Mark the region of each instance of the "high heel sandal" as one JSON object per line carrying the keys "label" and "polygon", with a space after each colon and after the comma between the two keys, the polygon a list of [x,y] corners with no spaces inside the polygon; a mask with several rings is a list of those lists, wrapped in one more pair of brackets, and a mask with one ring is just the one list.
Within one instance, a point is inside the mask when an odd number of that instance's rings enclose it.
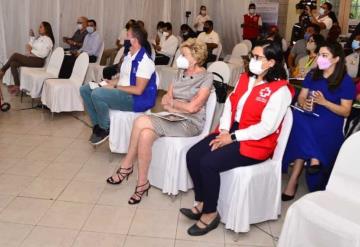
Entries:
{"label": "high heel sandal", "polygon": [[[131,197],[128,202],[128,204],[132,205],[137,204],[142,200],[142,196],[146,193],[146,196],[148,196],[148,192],[151,187],[151,186],[148,180],[145,184],[138,186],[136,186],[135,191],[135,193]],[[144,190],[138,191],[137,189],[145,186],[148,185],[148,187]],[[136,196],[140,199],[138,199],[135,197],[133,196]]]}
{"label": "high heel sandal", "polygon": [[306,168],[306,172],[311,175],[314,174],[315,174],[319,173],[322,169],[322,165],[320,162],[319,164],[311,165]]}
{"label": "high heel sandal", "polygon": [[298,184],[296,184],[295,191],[293,195],[288,195],[284,193],[282,193],[281,198],[282,201],[289,201],[294,199],[298,188]]}
{"label": "high heel sandal", "polygon": [[[133,172],[133,167],[127,168],[121,168],[121,167],[117,170],[116,174],[119,180],[120,181],[115,181],[112,176],[107,179],[107,183],[114,185],[120,184],[126,179],[127,181],[129,177]],[[128,171],[126,172],[121,172],[123,171]]]}

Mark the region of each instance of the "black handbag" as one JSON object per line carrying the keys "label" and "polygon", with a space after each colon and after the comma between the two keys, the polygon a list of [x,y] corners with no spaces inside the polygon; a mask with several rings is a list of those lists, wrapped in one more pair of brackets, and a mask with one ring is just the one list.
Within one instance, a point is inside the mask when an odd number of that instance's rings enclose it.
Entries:
{"label": "black handbag", "polygon": [[219,78],[220,80],[213,79],[213,84],[215,88],[217,98],[217,102],[220,103],[225,103],[227,97],[227,93],[228,85],[224,83],[224,81],[223,77],[219,74],[215,72],[212,72],[215,76]]}

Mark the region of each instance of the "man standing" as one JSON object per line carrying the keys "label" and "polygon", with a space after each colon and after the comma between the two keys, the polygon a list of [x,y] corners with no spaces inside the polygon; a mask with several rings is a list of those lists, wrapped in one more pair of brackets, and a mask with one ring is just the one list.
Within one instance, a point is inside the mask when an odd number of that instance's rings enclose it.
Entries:
{"label": "man standing", "polygon": [[262,27],[262,20],[260,15],[256,14],[256,6],[254,3],[250,3],[252,4],[249,4],[249,13],[244,15],[244,21],[242,25],[241,26],[243,29],[243,39],[246,39],[251,41],[254,47],[254,44],[259,35],[261,27]]}
{"label": "man standing", "polygon": [[311,22],[320,26],[321,32],[319,33],[325,37],[323,38],[327,38],[329,31],[333,25],[333,21],[329,16],[330,11],[331,13],[332,8],[332,4],[328,2],[324,2],[320,7],[319,12],[319,16],[315,16],[315,15],[311,10],[309,6],[307,6],[309,12],[311,16]]}

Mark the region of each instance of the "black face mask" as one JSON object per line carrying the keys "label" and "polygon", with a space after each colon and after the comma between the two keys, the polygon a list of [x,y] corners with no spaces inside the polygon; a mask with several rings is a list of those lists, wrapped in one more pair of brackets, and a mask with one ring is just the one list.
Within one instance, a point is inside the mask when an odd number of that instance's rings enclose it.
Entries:
{"label": "black face mask", "polygon": [[131,44],[130,40],[126,39],[128,40],[124,40],[124,55],[127,55],[128,51],[129,52],[131,45]]}
{"label": "black face mask", "polygon": [[210,30],[210,28],[208,27],[204,27],[203,30],[205,32],[209,32]]}

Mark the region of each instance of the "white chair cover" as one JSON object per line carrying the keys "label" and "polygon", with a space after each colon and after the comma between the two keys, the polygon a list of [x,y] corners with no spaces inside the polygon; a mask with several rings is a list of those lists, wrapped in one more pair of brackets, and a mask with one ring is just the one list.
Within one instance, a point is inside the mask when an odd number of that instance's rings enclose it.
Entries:
{"label": "white chair cover", "polygon": [[[101,71],[102,72],[103,67],[101,66],[100,65],[101,58],[104,50],[104,41],[101,46],[101,48],[99,54],[95,63],[89,63],[89,64],[86,75],[84,80],[85,82],[94,81],[98,81],[98,78],[100,74],[100,69]],[[101,74],[102,77],[102,73]]]}
{"label": "white chair cover", "polygon": [[253,50],[252,49],[252,42],[249,40],[246,39],[241,42],[245,44],[246,44],[248,48],[249,51]]}
{"label": "white chair cover", "polygon": [[220,57],[222,50],[222,45],[223,44],[219,43],[217,48],[215,50],[214,48],[213,54],[216,55],[216,61],[218,61]]}
{"label": "white chair cover", "polygon": [[289,108],[282,123],[282,128],[274,154],[273,158],[256,165],[245,167],[240,167],[221,173],[221,184],[218,205],[218,210],[221,217],[221,221],[225,224],[225,228],[230,229],[236,232],[248,232],[251,224],[257,223],[269,220],[277,219],[281,211],[281,175],[282,159],[290,132],[292,125],[292,113]]}
{"label": "white chair cover", "polygon": [[159,85],[158,89],[164,90],[167,91],[170,84],[176,79],[179,74],[176,63],[176,59],[179,57],[180,53],[180,49],[177,49],[176,54],[175,52],[174,60],[171,67],[167,65],[156,65],[156,70],[159,76]]}
{"label": "white chair cover", "polygon": [[209,97],[206,106],[206,121],[202,132],[199,136],[191,137],[162,137],[155,141],[152,150],[152,158],[149,173],[149,180],[152,185],[161,189],[163,193],[174,195],[177,195],[181,191],[186,191],[192,188],[193,184],[189,175],[186,164],[186,153],[192,146],[209,134],[212,120],[216,104],[216,96],[215,92],[212,92]]}
{"label": "white chair cover", "polygon": [[[110,126],[109,141],[109,145],[111,152],[116,153],[127,153],[130,140],[133,123],[136,118],[144,114],[143,112],[129,112],[117,110],[110,110],[109,114],[110,118]],[[156,84],[159,85],[159,76],[156,72]],[[146,113],[150,113],[149,109]]]}
{"label": "white chair cover", "polygon": [[278,244],[279,247],[326,247],[330,246],[343,247],[360,247],[360,215],[359,211],[360,207],[360,156],[356,155],[360,144],[360,132],[357,132],[348,138],[341,148],[334,166],[329,182],[325,191],[316,192],[306,195],[297,201],[288,209],[287,213]]}
{"label": "white chair cover", "polygon": [[38,98],[41,96],[41,92],[43,85],[45,79],[52,78],[58,78],[59,73],[64,57],[64,51],[62,47],[57,47],[52,53],[48,61],[46,68],[38,68],[22,67],[20,71],[21,71],[20,78],[20,89],[25,91],[33,98]]}
{"label": "white chair cover", "polygon": [[81,96],[79,91],[80,87],[83,83],[84,79],[89,63],[89,58],[87,53],[81,53],[76,60],[74,66],[70,79],[49,79],[45,81],[42,93],[41,98],[42,103],[48,107],[52,112],[59,112],[84,111],[84,108]]}

